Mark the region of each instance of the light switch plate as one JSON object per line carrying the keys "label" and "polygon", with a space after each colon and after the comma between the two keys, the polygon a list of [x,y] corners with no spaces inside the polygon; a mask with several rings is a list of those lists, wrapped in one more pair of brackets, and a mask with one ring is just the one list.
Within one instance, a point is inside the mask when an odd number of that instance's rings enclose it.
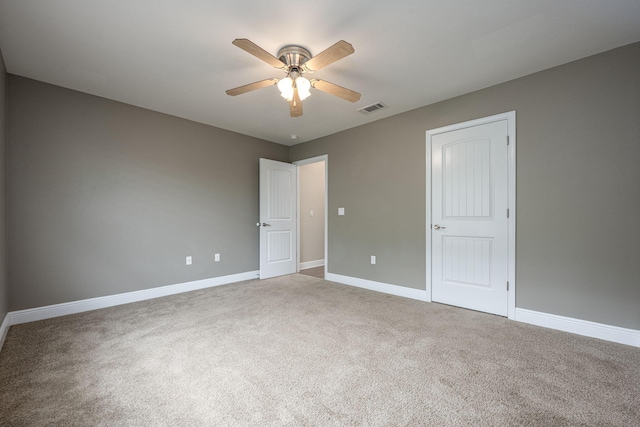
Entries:
{"label": "light switch plate", "polygon": [[339,209],[338,207],[338,215],[343,216],[341,215],[345,215],[345,209],[344,207],[340,207]]}

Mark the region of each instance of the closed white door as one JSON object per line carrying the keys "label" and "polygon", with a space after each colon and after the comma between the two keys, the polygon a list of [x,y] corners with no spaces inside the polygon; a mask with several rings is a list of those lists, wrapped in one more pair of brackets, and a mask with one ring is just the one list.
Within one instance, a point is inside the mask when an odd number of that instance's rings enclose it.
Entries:
{"label": "closed white door", "polygon": [[264,159],[260,159],[260,221],[258,225],[260,229],[260,278],[262,279],[295,273],[297,260],[296,214],[297,210],[297,165]]}
{"label": "closed white door", "polygon": [[508,160],[507,119],[456,130],[434,135],[431,139],[431,188],[432,300],[438,302],[505,316],[508,309],[508,211]]}

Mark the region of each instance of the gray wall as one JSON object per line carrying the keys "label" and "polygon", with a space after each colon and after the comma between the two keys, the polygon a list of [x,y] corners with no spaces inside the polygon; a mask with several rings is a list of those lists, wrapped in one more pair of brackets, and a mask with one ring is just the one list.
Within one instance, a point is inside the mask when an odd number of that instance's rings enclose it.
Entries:
{"label": "gray wall", "polygon": [[[324,260],[325,190],[325,161],[303,165],[299,168],[300,194],[299,204],[300,208],[300,262],[306,262]],[[311,210],[313,210],[313,216],[309,215]]]}
{"label": "gray wall", "polygon": [[[621,48],[287,149],[283,146],[15,76],[8,75],[8,177],[7,194],[9,310],[16,310],[255,270],[258,266],[258,234],[254,224],[258,215],[258,157],[297,160],[329,154],[329,272],[419,289],[425,287],[425,130],[512,110],[517,110],[517,210],[517,307],[632,328],[640,330],[640,220],[640,78],[640,42]],[[0,264],[0,314],[6,285]],[[194,266],[184,266],[185,255],[194,256]],[[221,252],[223,262],[213,263],[214,252]],[[337,217],[337,207],[346,207],[346,216]],[[369,255],[377,255],[377,265],[370,265]],[[0,234],[0,263],[4,244]]]}
{"label": "gray wall", "polygon": [[[426,250],[425,245],[425,130],[513,110],[517,111],[517,307],[636,329],[640,329],[640,143],[640,42],[591,57],[293,147],[289,150],[291,161],[329,154],[329,272],[419,289],[425,289]],[[337,217],[337,207],[346,207],[346,216]],[[369,264],[369,255],[377,255],[377,265]]]}
{"label": "gray wall", "polygon": [[6,141],[7,127],[6,123],[7,109],[7,74],[1,50],[0,53],[0,323],[2,323],[8,312],[8,300],[7,259],[6,216]]}
{"label": "gray wall", "polygon": [[[262,157],[285,161],[289,153],[287,147],[162,114],[16,76],[8,75],[9,118],[8,123],[8,224],[10,295],[10,310],[17,310],[250,271],[259,269],[257,220],[259,196],[258,158]],[[186,255],[193,255],[193,266],[185,266]],[[215,252],[221,253],[222,262],[214,263]]]}

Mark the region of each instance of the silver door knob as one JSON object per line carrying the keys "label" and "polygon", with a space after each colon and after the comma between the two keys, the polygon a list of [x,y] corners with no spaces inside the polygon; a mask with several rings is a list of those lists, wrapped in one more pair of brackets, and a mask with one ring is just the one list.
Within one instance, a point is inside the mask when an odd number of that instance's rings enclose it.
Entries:
{"label": "silver door knob", "polygon": [[258,222],[256,225],[259,227],[261,226],[264,227],[269,226],[271,225],[263,222],[263,223]]}
{"label": "silver door knob", "polygon": [[446,228],[445,226],[441,226],[437,224],[432,227],[436,230],[444,229]]}

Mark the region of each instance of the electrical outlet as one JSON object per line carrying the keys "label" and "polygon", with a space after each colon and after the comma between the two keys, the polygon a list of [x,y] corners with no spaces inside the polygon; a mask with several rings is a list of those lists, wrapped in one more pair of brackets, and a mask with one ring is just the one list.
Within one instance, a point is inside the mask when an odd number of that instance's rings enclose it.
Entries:
{"label": "electrical outlet", "polygon": [[187,256],[186,259],[186,265],[192,265],[192,256]]}
{"label": "electrical outlet", "polygon": [[220,254],[218,253],[217,252],[214,256],[214,260],[215,262],[219,262],[220,260]]}
{"label": "electrical outlet", "polygon": [[372,255],[371,258],[371,264],[376,264],[376,256]]}

